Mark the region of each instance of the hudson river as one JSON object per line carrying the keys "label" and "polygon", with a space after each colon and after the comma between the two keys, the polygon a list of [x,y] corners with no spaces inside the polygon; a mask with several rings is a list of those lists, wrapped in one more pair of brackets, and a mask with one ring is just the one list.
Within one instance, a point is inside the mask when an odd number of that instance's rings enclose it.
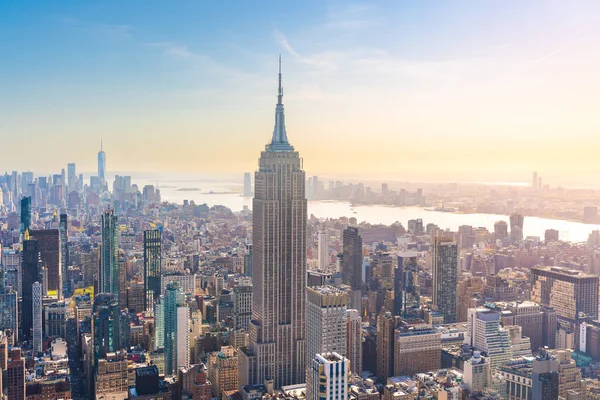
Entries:
{"label": "hudson river", "polygon": [[[397,221],[407,227],[407,221],[411,219],[422,218],[424,224],[433,223],[444,229],[456,230],[461,225],[470,225],[476,227],[485,227],[492,232],[495,221],[502,220],[508,222],[509,218],[505,215],[483,214],[459,214],[426,210],[419,207],[396,207],[379,205],[359,206],[353,206],[349,202],[330,201],[308,201],[308,214],[321,218],[355,217],[360,222],[364,221],[375,224],[391,224]],[[176,181],[159,182],[162,197],[163,201],[181,203],[185,200],[192,200],[197,204],[222,205],[239,212],[245,206],[252,209],[252,199],[243,197],[239,194],[243,188],[238,181],[210,180],[199,180]],[[545,229],[558,229],[561,240],[576,242],[586,241],[589,233],[593,230],[600,230],[600,225],[585,224],[576,222],[533,217],[525,217],[524,226],[524,236],[538,236],[543,240]],[[147,184],[158,184],[147,179],[137,179],[133,177],[132,182],[138,184],[140,190]]]}

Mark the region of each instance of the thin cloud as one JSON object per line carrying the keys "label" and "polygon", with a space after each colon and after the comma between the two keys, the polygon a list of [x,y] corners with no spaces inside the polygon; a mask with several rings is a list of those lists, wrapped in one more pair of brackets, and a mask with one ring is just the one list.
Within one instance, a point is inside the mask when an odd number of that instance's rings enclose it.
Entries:
{"label": "thin cloud", "polygon": [[107,37],[114,39],[129,39],[133,37],[133,26],[126,24],[110,24],[101,22],[89,21],[69,16],[61,16],[57,18],[61,23],[92,32]]}
{"label": "thin cloud", "polygon": [[555,56],[570,49],[585,39],[585,36],[584,36],[569,44],[550,53],[545,55],[542,57],[532,61],[530,62],[533,64],[539,63],[545,61],[545,60]]}

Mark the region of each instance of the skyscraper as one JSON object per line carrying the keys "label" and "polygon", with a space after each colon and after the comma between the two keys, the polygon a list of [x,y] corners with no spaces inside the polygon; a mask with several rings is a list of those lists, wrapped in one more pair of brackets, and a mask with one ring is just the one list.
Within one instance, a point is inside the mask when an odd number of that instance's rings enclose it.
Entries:
{"label": "skyscraper", "polygon": [[26,400],[26,375],[25,360],[21,355],[21,349],[17,347],[13,347],[11,350],[11,361],[8,362],[7,370],[4,378],[6,389],[6,394],[8,395],[8,399],[13,400]]}
{"label": "skyscraper", "polygon": [[444,317],[444,323],[452,323],[456,322],[457,312],[457,288],[458,266],[458,251],[457,244],[452,239],[436,236],[434,239],[432,259],[433,265],[433,304]]}
{"label": "skyscraper", "polygon": [[67,186],[69,191],[72,191],[77,189],[77,183],[76,164],[74,163],[69,163],[67,166],[68,173],[67,178]]}
{"label": "skyscraper", "polygon": [[101,267],[99,283],[100,293],[113,293],[118,299],[119,293],[119,257],[118,234],[117,217],[112,209],[103,212],[101,219],[102,247],[101,248]]}
{"label": "skyscraper", "polygon": [[306,399],[332,400],[348,400],[350,387],[349,383],[350,371],[349,360],[337,353],[333,352],[331,353],[317,354],[312,360],[309,370],[310,376],[307,382]]}
{"label": "skyscraper", "polygon": [[162,260],[161,245],[161,231],[157,230],[146,230],[144,233],[144,289],[145,293],[144,302],[144,309],[149,310],[153,308],[153,303],[161,295],[161,264]]}
{"label": "skyscraper", "polygon": [[395,330],[398,323],[399,317],[394,317],[391,312],[384,309],[382,309],[377,319],[377,364],[376,373],[378,378],[382,381],[386,381],[388,377],[393,376],[394,370],[394,358]]}
{"label": "skyscraper", "polygon": [[98,153],[98,176],[103,184],[105,183],[106,163],[106,155],[103,149],[102,140],[101,143],[101,148],[99,152]]}
{"label": "skyscraper", "polygon": [[577,270],[572,270],[561,267],[533,267],[530,274],[531,290],[531,300],[547,307],[553,307],[556,311],[559,318],[575,324],[578,319],[579,314],[583,313],[587,316],[595,319],[598,315],[599,295],[599,277],[581,272]]}
{"label": "skyscraper", "polygon": [[37,240],[42,264],[47,268],[48,274],[47,284],[48,290],[56,292],[59,299],[62,297],[62,273],[61,246],[59,230],[55,229],[49,229],[47,230],[30,230],[29,233],[31,238]]}
{"label": "skyscraper", "polygon": [[343,232],[342,275],[342,282],[350,286],[352,291],[350,301],[351,307],[359,311],[362,316],[362,289],[363,285],[362,276],[362,266],[363,262],[362,249],[362,239],[358,232],[358,229],[354,227],[347,227]]}
{"label": "skyscraper", "polygon": [[60,256],[61,266],[60,266],[62,278],[62,287],[63,295],[70,295],[71,291],[70,282],[67,275],[68,266],[70,262],[69,258],[68,243],[68,218],[67,214],[60,214],[59,232],[60,240]]}
{"label": "skyscraper", "polygon": [[0,330],[5,331],[10,329],[13,333],[14,342],[19,342],[18,327],[19,322],[18,317],[19,313],[18,308],[18,293],[11,287],[7,287],[5,284],[5,274],[3,270],[0,270]]}
{"label": "skyscraper", "polygon": [[413,251],[402,252],[398,256],[398,265],[395,272],[394,289],[394,314],[402,316],[403,319],[414,318],[420,318],[420,292],[418,280],[419,269],[417,259],[418,253]]}
{"label": "skyscraper", "polygon": [[251,179],[251,175],[248,171],[247,173],[244,173],[244,196],[247,197],[251,197],[252,195]]}
{"label": "skyscraper", "polygon": [[28,232],[27,230],[23,241],[22,264],[22,307],[23,311],[21,321],[22,339],[31,339],[31,331],[33,327],[33,318],[31,312],[33,305],[33,298],[32,289],[34,282],[40,281],[40,256],[39,252],[38,241],[34,239],[29,239]]}
{"label": "skyscraper", "polygon": [[312,396],[314,392],[311,377],[312,372],[311,363],[317,354],[332,352],[338,353],[344,356],[347,354],[346,345],[346,334],[347,320],[346,313],[348,300],[345,292],[332,286],[307,287],[306,324],[306,349],[307,367],[306,382],[307,388],[306,392],[307,400],[317,400]]}
{"label": "skyscraper", "polygon": [[34,355],[42,351],[42,288],[40,282],[35,282],[32,286],[32,299],[33,297],[32,305],[33,329],[33,349]]}
{"label": "skyscraper", "polygon": [[305,360],[304,349],[305,325],[306,247],[307,202],[305,195],[305,175],[299,155],[289,143],[286,132],[280,66],[278,101],[276,108],[275,126],[271,143],[266,146],[259,159],[259,169],[255,174],[255,192],[253,202],[253,318],[249,327],[250,339],[249,347],[240,352],[240,384],[262,384],[267,379],[273,379],[276,387],[304,382],[305,376]]}
{"label": "skyscraper", "polygon": [[328,266],[330,262],[329,257],[329,243],[327,231],[323,230],[318,232],[318,258],[319,268],[321,271],[325,270]]}
{"label": "skyscraper", "polygon": [[517,214],[510,214],[509,220],[510,218],[510,230],[511,228],[510,235],[512,242],[518,242],[523,240],[523,233],[524,219],[523,215]]}
{"label": "skyscraper", "polygon": [[20,233],[24,235],[26,230],[30,229],[31,225],[31,196],[25,197],[21,199],[20,204]]}
{"label": "skyscraper", "polygon": [[361,315],[357,309],[349,309],[346,313],[347,322],[346,331],[346,343],[347,357],[350,362],[350,370],[354,373],[360,375],[362,371],[362,320]]}
{"label": "skyscraper", "polygon": [[536,190],[538,187],[538,176],[537,172],[533,172],[532,185],[533,190]]}
{"label": "skyscraper", "polygon": [[167,285],[166,294],[165,292],[163,309],[164,315],[164,336],[165,358],[165,374],[168,375],[176,374],[179,367],[189,367],[189,343],[188,339],[189,323],[189,309],[185,301],[185,296],[175,281]]}
{"label": "skyscraper", "polygon": [[106,358],[108,353],[116,352],[123,348],[121,331],[122,323],[120,319],[119,305],[116,295],[102,293],[95,296],[93,308],[94,310],[93,327],[94,343],[95,363],[99,359]]}

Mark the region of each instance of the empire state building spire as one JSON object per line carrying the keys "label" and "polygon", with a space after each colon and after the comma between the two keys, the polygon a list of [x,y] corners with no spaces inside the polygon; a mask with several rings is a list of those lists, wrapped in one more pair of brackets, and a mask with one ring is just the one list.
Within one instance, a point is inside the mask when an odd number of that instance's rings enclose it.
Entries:
{"label": "empire state building spire", "polygon": [[283,102],[282,103],[283,95],[281,65],[281,56],[279,56],[278,93],[278,101],[276,106],[275,123],[272,139],[271,143],[265,147],[267,151],[292,151],[295,149],[289,144],[285,126],[285,118]]}

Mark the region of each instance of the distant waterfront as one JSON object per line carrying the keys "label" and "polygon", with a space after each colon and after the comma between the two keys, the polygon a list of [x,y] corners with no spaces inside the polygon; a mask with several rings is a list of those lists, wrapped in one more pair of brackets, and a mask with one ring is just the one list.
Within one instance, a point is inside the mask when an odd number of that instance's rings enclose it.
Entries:
{"label": "distant waterfront", "polygon": [[[309,201],[308,208],[308,213],[320,218],[355,217],[360,222],[364,221],[374,224],[391,224],[397,221],[401,223],[406,227],[409,219],[422,218],[425,225],[432,222],[443,229],[457,230],[460,225],[470,225],[476,227],[484,227],[493,232],[495,222],[499,220],[509,221],[508,216],[491,214],[461,214],[428,210],[418,207],[398,207],[379,205],[370,205],[352,206],[349,202],[335,201]],[[185,200],[193,200],[196,204],[223,205],[235,211],[239,211],[246,207],[252,209],[252,199],[241,196],[242,188],[240,181],[232,180],[191,180],[179,181],[171,180],[159,186],[163,200],[180,204]],[[600,225],[586,224],[571,221],[534,217],[526,217],[524,225],[524,236],[538,236],[543,240],[545,229],[558,229],[561,240],[580,242],[586,241],[589,233],[593,230],[600,230]],[[156,185],[156,181],[132,178],[132,182],[137,184],[141,190],[146,183]],[[191,187],[198,188],[194,191],[182,191],[178,189]]]}

